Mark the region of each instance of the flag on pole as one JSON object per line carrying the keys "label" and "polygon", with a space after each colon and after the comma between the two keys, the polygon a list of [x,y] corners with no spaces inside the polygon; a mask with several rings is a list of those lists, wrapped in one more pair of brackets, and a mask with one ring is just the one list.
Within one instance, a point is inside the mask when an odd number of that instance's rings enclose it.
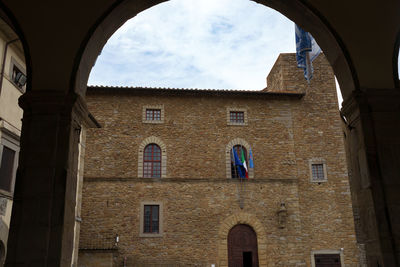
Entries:
{"label": "flag on pole", "polygon": [[254,168],[253,157],[251,148],[250,147],[249,154],[249,168]]}
{"label": "flag on pole", "polygon": [[234,156],[234,161],[239,178],[245,178],[245,170],[243,164],[239,158],[239,157],[235,149],[233,148],[232,147],[233,158]]}
{"label": "flag on pole", "polygon": [[245,170],[245,176],[248,180],[249,177],[248,176],[248,170],[245,158],[244,151],[242,147],[240,147],[241,153],[241,160],[243,164],[243,166]]}
{"label": "flag on pole", "polygon": [[309,83],[312,77],[313,73],[312,61],[322,52],[315,40],[310,33],[306,32],[302,29],[295,23],[295,29],[296,51],[296,56],[297,64],[299,68],[303,68],[304,72],[304,76],[308,83]]}

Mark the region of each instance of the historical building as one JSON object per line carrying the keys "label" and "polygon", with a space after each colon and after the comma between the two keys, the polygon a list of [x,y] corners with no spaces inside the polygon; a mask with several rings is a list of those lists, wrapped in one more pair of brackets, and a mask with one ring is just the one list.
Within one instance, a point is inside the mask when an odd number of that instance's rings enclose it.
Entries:
{"label": "historical building", "polygon": [[[103,128],[89,129],[87,133],[80,242],[79,266],[286,266],[358,266],[360,253],[356,241],[347,168],[333,72],[324,56],[319,56],[314,63],[314,77],[310,84],[305,83],[301,69],[296,68],[295,54],[281,54],[267,78],[268,87],[261,91],[233,91],[116,87],[89,87],[87,93],[87,105]],[[241,165],[242,157],[246,163],[248,178],[237,178],[244,169]]]}
{"label": "historical building", "polygon": [[1,62],[0,79],[0,267],[4,263],[6,252],[13,198],[14,187],[20,147],[20,141],[22,110],[18,105],[18,99],[25,91],[26,75],[24,55],[21,42],[13,31],[4,21],[0,20],[0,58]]}
{"label": "historical building", "polygon": [[[79,144],[84,144],[82,127],[97,127],[86,105],[87,80],[92,67],[106,42],[115,31],[129,19],[164,1],[126,0],[117,1],[75,0],[52,2],[40,0],[35,1],[3,0],[0,4],[0,15],[15,32],[21,41],[25,58],[27,75],[26,93],[18,100],[24,112],[21,133],[17,177],[15,181],[13,205],[7,249],[6,266],[70,266],[72,262],[74,233],[76,219],[77,173]],[[256,1],[261,5],[277,10],[313,35],[324,52],[336,75],[344,99],[342,112],[348,125],[347,140],[349,151],[351,178],[360,187],[356,189],[359,221],[366,241],[365,246],[368,266],[400,266],[400,260],[400,160],[400,83],[397,64],[400,44],[400,1],[388,0],[383,3],[370,0],[348,2],[309,0],[275,0],[271,1]],[[253,150],[255,164],[254,171],[258,169],[257,156]],[[330,107],[326,106],[320,113],[329,113]],[[152,249],[162,248],[164,244],[160,244]],[[345,258],[347,253],[344,247]]]}

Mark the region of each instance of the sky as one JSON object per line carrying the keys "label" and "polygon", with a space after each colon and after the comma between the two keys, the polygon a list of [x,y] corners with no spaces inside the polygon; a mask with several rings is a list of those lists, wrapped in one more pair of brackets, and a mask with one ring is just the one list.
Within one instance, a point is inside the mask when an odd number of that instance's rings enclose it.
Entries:
{"label": "sky", "polygon": [[89,78],[89,85],[112,85],[191,88],[240,89],[248,89],[259,90],[266,86],[265,78],[280,52],[295,52],[294,29],[294,23],[274,10],[248,0],[171,0],[144,11],[125,23],[108,41],[97,61]]}
{"label": "sky", "polygon": [[249,0],[170,0],[142,12],[124,24],[108,41],[98,58],[89,78],[89,85],[132,86],[155,87],[186,88],[259,90],[266,87],[266,77],[274,63],[280,53],[295,52],[294,23],[278,12]]}

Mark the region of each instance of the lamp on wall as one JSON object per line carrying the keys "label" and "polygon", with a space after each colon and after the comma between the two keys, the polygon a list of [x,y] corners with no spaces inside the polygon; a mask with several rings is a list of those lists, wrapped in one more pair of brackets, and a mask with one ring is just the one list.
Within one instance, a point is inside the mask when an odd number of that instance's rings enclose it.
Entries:
{"label": "lamp on wall", "polygon": [[115,236],[115,247],[117,247],[119,242],[119,236],[117,233]]}
{"label": "lamp on wall", "polygon": [[286,224],[287,215],[287,211],[286,206],[284,202],[281,202],[280,207],[277,213],[278,217],[278,227],[282,229],[285,228]]}

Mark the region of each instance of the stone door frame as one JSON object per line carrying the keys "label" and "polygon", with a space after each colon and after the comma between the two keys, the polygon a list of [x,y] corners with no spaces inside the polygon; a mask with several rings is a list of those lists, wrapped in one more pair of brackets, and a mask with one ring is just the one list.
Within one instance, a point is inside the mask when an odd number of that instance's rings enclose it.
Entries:
{"label": "stone door frame", "polygon": [[261,222],[255,215],[243,212],[239,212],[228,217],[222,222],[219,230],[218,239],[218,267],[228,267],[228,236],[230,229],[238,224],[246,224],[253,228],[256,234],[257,238],[258,253],[259,267],[267,266],[267,239],[265,230]]}

